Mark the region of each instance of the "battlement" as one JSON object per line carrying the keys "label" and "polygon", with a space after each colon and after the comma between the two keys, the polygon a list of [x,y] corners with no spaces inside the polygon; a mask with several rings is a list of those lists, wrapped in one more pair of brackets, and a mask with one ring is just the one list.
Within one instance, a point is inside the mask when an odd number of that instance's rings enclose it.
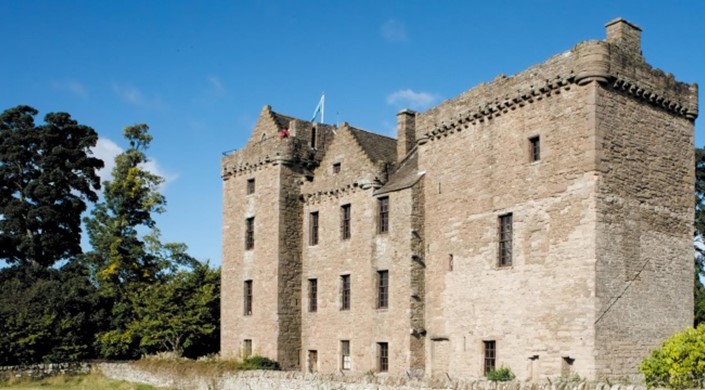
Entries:
{"label": "battlement", "polygon": [[500,75],[491,82],[481,84],[452,99],[446,101],[431,109],[416,116],[416,140],[420,143],[446,136],[477,122],[482,122],[518,109],[549,96],[574,87],[596,82],[677,115],[693,120],[698,116],[698,86],[677,81],[673,76],[651,66],[645,62],[641,53],[640,36],[641,30],[625,20],[619,18],[607,23],[607,41],[586,41],[578,44],[570,50],[552,57],[543,63],[529,68],[513,76]]}

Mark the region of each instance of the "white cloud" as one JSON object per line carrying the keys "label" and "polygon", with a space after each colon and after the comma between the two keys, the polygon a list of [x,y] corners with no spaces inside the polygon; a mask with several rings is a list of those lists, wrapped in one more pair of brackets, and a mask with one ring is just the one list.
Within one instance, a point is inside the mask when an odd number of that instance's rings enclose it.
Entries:
{"label": "white cloud", "polygon": [[80,98],[85,99],[88,97],[88,91],[86,87],[81,83],[77,81],[73,80],[68,80],[64,81],[57,81],[52,83],[52,87],[58,90],[68,92]]}
{"label": "white cloud", "polygon": [[124,101],[128,103],[142,108],[163,109],[165,106],[160,97],[148,97],[144,95],[140,89],[132,85],[126,84],[113,83],[112,88],[114,93]]}
{"label": "white cloud", "polygon": [[389,42],[404,42],[408,40],[406,29],[404,24],[394,19],[390,19],[381,26],[381,33],[384,39]]}
{"label": "white cloud", "polygon": [[[103,160],[105,167],[98,172],[101,182],[112,179],[111,175],[112,171],[115,166],[115,157],[124,151],[121,147],[111,140],[100,136],[95,147],[91,149],[95,157]],[[153,158],[149,158],[151,159],[143,165],[143,168],[152,173],[164,178],[164,182],[161,186],[160,190],[163,190],[165,185],[177,179],[178,175],[165,172]]]}
{"label": "white cloud", "polygon": [[439,97],[437,95],[425,92],[416,92],[410,89],[404,89],[402,90],[398,90],[387,96],[386,100],[388,104],[399,107],[417,109],[423,109],[427,108],[437,101]]}

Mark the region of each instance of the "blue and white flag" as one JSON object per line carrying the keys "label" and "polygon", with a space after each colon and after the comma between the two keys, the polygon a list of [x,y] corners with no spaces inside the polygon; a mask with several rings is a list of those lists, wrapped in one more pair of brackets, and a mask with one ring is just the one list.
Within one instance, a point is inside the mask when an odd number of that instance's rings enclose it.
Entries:
{"label": "blue and white flag", "polygon": [[320,118],[319,123],[322,123],[324,120],[324,114],[325,98],[325,94],[323,93],[317,106],[316,107],[312,116],[311,122],[314,122],[316,118],[320,113]]}

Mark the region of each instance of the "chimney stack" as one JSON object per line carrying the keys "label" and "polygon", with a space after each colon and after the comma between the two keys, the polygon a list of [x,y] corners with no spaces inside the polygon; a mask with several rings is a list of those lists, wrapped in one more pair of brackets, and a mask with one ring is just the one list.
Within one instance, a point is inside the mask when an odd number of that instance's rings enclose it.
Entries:
{"label": "chimney stack", "polygon": [[416,144],[416,136],[415,132],[416,124],[416,112],[408,109],[404,109],[397,114],[397,158],[400,162],[406,155]]}
{"label": "chimney stack", "polygon": [[605,25],[606,28],[607,42],[618,46],[628,53],[641,57],[642,56],[641,47],[641,28],[633,24],[622,18],[616,18]]}

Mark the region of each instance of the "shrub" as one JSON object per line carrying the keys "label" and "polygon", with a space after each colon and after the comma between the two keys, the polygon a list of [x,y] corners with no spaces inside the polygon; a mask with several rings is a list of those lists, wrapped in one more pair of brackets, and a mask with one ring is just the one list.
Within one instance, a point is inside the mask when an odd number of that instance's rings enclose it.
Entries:
{"label": "shrub", "polygon": [[251,356],[244,359],[239,365],[239,369],[244,370],[280,370],[280,366],[279,363],[266,357],[260,356]]}
{"label": "shrub", "polygon": [[650,387],[667,387],[675,389],[694,388],[700,388],[705,377],[705,323],[696,329],[689,328],[672,336],[663,343],[660,349],[652,351],[651,356],[642,362],[640,369],[645,378],[646,384]]}
{"label": "shrub", "polygon": [[489,371],[485,374],[488,380],[491,381],[504,382],[514,380],[515,376],[509,367],[502,367],[498,369],[493,369]]}

